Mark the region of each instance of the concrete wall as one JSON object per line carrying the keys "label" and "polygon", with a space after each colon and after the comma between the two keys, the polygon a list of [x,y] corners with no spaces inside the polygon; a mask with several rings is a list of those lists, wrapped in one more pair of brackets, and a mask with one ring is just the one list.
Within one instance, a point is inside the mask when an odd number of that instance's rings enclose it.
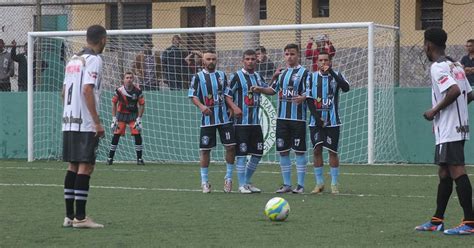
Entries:
{"label": "concrete wall", "polygon": [[[394,95],[395,101],[396,130],[398,147],[402,156],[401,160],[410,163],[432,163],[434,154],[434,138],[431,124],[422,117],[423,112],[431,106],[430,88],[397,88]],[[146,111],[148,115],[158,115],[163,117],[153,123],[147,121],[148,135],[152,132],[157,141],[169,144],[165,146],[157,144],[146,143],[145,146],[165,155],[167,159],[180,159],[174,155],[176,149],[184,149],[197,152],[197,129],[195,123],[199,118],[197,111],[192,111],[193,107],[183,93],[183,97],[173,97],[166,99],[162,93],[148,93],[147,98],[149,103],[167,102],[171,104],[169,109],[156,108]],[[26,159],[27,155],[26,102],[26,93],[0,93],[0,109],[1,113],[0,122],[0,159],[8,159],[15,158]],[[133,141],[127,136],[120,143],[118,158],[120,160],[123,151],[127,150],[129,154],[133,154]],[[468,141],[465,148],[466,162],[474,165],[473,141]],[[98,158],[104,160],[110,142],[109,137],[101,143],[101,151]],[[56,145],[60,147],[61,141],[60,128],[47,126],[42,129],[52,128]],[[172,125],[172,117],[193,121],[185,121],[186,125]],[[111,113],[101,115],[106,127]],[[106,92],[104,96],[104,104],[109,104],[110,92]],[[60,152],[47,147],[41,147],[54,155]],[[179,140],[184,141],[186,147],[171,142]],[[212,156],[221,158],[222,149]],[[35,138],[41,138],[37,135],[46,135],[46,130],[41,134],[35,134]],[[350,130],[344,130],[344,135],[350,135]],[[191,117],[182,113],[194,113]],[[197,156],[197,154],[186,154],[186,156]],[[60,100],[58,91],[56,99]],[[472,117],[470,125],[474,125]],[[52,99],[50,94],[47,99]],[[350,151],[344,151],[345,155]],[[347,145],[346,150],[351,148]],[[176,128],[180,130],[170,130]],[[471,109],[471,115],[474,113]],[[177,154],[180,156],[185,154]]]}

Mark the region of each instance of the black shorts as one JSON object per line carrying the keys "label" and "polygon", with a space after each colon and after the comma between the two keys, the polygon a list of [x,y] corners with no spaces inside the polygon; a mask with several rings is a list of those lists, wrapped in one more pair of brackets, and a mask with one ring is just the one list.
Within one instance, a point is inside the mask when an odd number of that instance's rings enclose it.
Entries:
{"label": "black shorts", "polygon": [[87,132],[67,131],[63,131],[63,162],[80,163],[86,163],[95,164],[96,159],[96,155],[99,142],[99,137],[96,137],[96,132]]}
{"label": "black shorts", "polygon": [[278,152],[283,152],[288,151],[291,149],[298,152],[306,152],[306,121],[298,121],[277,119],[276,128],[276,140],[277,148],[276,148]]}
{"label": "black shorts", "polygon": [[310,127],[310,132],[313,149],[316,148],[317,145],[321,145],[331,151],[337,153],[338,151],[338,144],[340,132],[340,127],[338,126],[334,126],[336,127],[323,127],[325,128]]}
{"label": "black shorts", "polygon": [[216,146],[216,129],[218,130],[221,142],[225,146],[230,146],[236,144],[235,137],[234,128],[232,123],[228,123],[226,124],[207,127],[201,127],[200,134],[200,150],[209,150]]}
{"label": "black shorts", "polygon": [[462,141],[449,142],[436,145],[435,152],[434,163],[441,166],[454,165],[465,165],[464,149],[464,145],[465,141],[461,140]]}
{"label": "black shorts", "polygon": [[235,125],[235,136],[237,145],[236,148],[236,156],[241,156],[252,155],[261,156],[263,155],[264,147],[263,133],[260,125]]}
{"label": "black shorts", "polygon": [[116,116],[117,120],[117,121],[122,122],[128,123],[133,122],[137,119],[138,115],[138,112],[132,113],[125,113],[117,112]]}

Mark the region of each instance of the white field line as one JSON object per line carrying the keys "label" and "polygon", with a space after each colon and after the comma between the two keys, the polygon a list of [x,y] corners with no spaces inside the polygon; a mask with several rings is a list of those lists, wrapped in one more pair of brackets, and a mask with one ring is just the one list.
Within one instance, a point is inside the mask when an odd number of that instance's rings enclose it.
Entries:
{"label": "white field line", "polygon": [[[90,188],[102,189],[119,190],[142,191],[156,191],[179,192],[201,192],[201,189],[188,189],[166,188],[157,188],[135,187],[113,186],[92,186],[91,184]],[[368,194],[359,194],[341,193],[336,196],[362,197],[380,197],[403,198],[434,198],[434,196],[407,195],[390,195]],[[0,186],[7,187],[48,187],[63,188],[63,185],[55,184],[48,184],[26,183],[0,183]],[[277,195],[276,193],[270,192],[263,192],[260,194],[268,194]],[[222,191],[213,191],[213,193],[223,193]],[[237,193],[236,191],[232,193]]]}
{"label": "white field line", "polygon": [[[344,172],[340,172],[340,175],[353,176],[365,176],[388,177],[436,177],[439,175],[433,174],[403,174],[381,173],[358,173]],[[102,171],[125,172],[146,172],[144,173],[153,172],[159,172],[161,169],[132,169],[110,168],[97,168],[97,167],[93,170],[98,171]],[[65,171],[66,167],[63,168],[59,167],[52,168],[44,167],[0,167],[0,170],[4,169],[11,170],[42,170],[61,171]],[[280,171],[261,171],[257,170],[256,173],[267,174],[280,174]],[[225,170],[212,170],[208,173],[225,173]],[[307,174],[315,174],[312,172],[307,172]],[[469,174],[469,176],[473,176],[474,174]],[[329,174],[329,172],[326,173]]]}

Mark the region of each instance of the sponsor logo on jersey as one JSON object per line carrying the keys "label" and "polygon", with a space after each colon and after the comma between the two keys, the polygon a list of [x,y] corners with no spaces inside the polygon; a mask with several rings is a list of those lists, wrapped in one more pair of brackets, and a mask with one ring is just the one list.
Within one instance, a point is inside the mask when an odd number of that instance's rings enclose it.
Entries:
{"label": "sponsor logo on jersey", "polygon": [[97,79],[98,75],[98,73],[96,72],[88,72],[89,76],[94,79]]}
{"label": "sponsor logo on jersey", "polygon": [[74,65],[68,65],[66,68],[66,73],[79,73],[81,70],[81,65],[76,65],[72,64]]}
{"label": "sponsor logo on jersey", "polygon": [[214,99],[212,94],[208,94],[206,98],[205,96],[205,105],[208,106],[214,106]]}
{"label": "sponsor logo on jersey", "polygon": [[439,84],[444,84],[447,80],[448,82],[448,78],[449,79],[447,75],[444,75],[442,76],[437,80]]}
{"label": "sponsor logo on jersey", "polygon": [[247,96],[245,96],[244,101],[247,106],[254,106],[254,101],[253,92],[249,92]]}

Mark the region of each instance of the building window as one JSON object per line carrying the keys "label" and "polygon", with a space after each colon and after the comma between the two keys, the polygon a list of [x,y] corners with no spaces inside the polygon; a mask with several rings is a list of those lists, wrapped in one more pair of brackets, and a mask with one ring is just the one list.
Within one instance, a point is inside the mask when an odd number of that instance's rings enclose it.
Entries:
{"label": "building window", "polygon": [[[123,29],[145,29],[152,28],[152,4],[123,4]],[[118,8],[116,4],[112,4],[114,5],[110,5],[110,29],[118,29]]]}
{"label": "building window", "polygon": [[417,6],[419,10],[417,12],[417,30],[425,30],[431,27],[442,28],[443,24],[443,0],[417,0]]}
{"label": "building window", "polygon": [[[152,28],[152,3],[148,4],[123,4],[123,29],[147,29]],[[123,38],[121,45],[122,49],[131,51],[136,50],[142,50],[142,44],[146,41],[151,41],[152,39],[151,35],[141,35],[131,37],[127,36],[128,38]],[[117,4],[109,4],[109,25],[108,29],[119,29],[118,20],[118,9]],[[111,36],[108,41],[108,47],[113,50],[119,46],[119,42],[116,36]],[[137,40],[143,41],[137,44]]]}
{"label": "building window", "polygon": [[313,18],[322,17],[329,17],[329,0],[312,0],[312,16]]}
{"label": "building window", "polygon": [[260,16],[260,20],[266,20],[267,18],[267,1],[265,0],[260,0],[260,12],[259,10]]}

